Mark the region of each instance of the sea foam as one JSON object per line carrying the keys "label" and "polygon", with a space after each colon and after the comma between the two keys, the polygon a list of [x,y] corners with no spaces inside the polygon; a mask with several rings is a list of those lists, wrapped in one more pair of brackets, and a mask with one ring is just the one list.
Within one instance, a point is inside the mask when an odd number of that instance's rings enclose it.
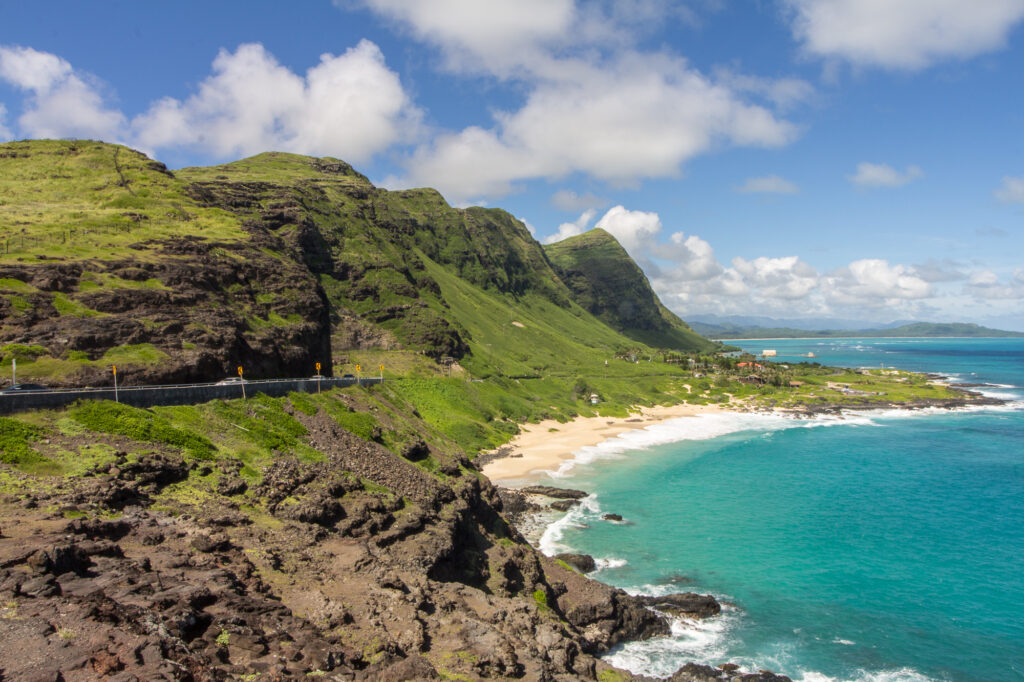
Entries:
{"label": "sea foam", "polygon": [[808,428],[837,425],[872,425],[874,420],[870,417],[895,410],[877,410],[869,415],[862,413],[805,417],[783,412],[729,412],[711,413],[673,419],[639,429],[631,430],[593,446],[586,446],[573,452],[573,458],[563,462],[557,470],[544,472],[553,478],[563,478],[569,476],[575,467],[601,460],[622,458],[627,452],[647,449],[651,447],[675,442],[707,440],[739,432],[752,431],[770,432],[791,428]]}

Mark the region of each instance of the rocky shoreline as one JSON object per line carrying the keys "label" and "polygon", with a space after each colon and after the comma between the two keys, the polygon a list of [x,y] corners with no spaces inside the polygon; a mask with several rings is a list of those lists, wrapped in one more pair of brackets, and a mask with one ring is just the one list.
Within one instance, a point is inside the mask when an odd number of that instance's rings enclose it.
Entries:
{"label": "rocky shoreline", "polygon": [[[619,643],[669,634],[669,616],[710,617],[718,605],[711,597],[681,594],[650,601],[590,579],[566,561],[540,555],[501,514],[503,496],[465,460],[443,465],[450,476],[445,484],[383,448],[342,431],[326,419],[308,418],[312,444],[328,456],[325,462],[276,461],[250,494],[268,502],[269,515],[255,514],[239,496],[248,486],[236,467],[188,462],[168,452],[133,457],[121,452],[113,463],[26,493],[0,495],[0,639],[19,644],[0,651],[0,678],[26,680],[197,680],[256,679],[407,680],[511,678],[539,680],[646,679],[610,667],[598,657]],[[688,682],[715,680],[784,682],[788,677],[687,665],[671,678]],[[167,494],[195,473],[218,477],[217,492],[196,503],[169,504]],[[392,494],[369,488],[343,472],[386,483]],[[3,468],[14,485],[31,477]],[[578,500],[579,490],[560,497]]]}

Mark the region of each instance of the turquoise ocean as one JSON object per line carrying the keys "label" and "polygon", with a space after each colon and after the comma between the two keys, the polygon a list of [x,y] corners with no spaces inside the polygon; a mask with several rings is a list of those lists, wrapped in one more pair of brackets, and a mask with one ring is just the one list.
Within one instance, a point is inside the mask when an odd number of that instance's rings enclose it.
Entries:
{"label": "turquoise ocean", "polygon": [[[663,423],[581,450],[573,461],[549,476],[553,484],[591,491],[582,505],[548,527],[540,542],[544,552],[573,551],[589,553],[600,562],[596,578],[635,593],[703,592],[728,603],[723,616],[706,622],[675,622],[672,637],[628,644],[607,656],[611,662],[636,672],[664,676],[690,660],[716,665],[730,660],[750,669],[768,668],[806,682],[1024,681],[1024,339],[832,339],[735,342],[751,352],[775,348],[780,362],[797,362],[809,351],[823,364],[853,367],[890,367],[943,374],[958,382],[988,384],[975,390],[1010,401],[1005,406],[962,410],[880,411],[801,420],[768,413],[710,414]],[[600,519],[609,512],[624,516],[621,524]]]}

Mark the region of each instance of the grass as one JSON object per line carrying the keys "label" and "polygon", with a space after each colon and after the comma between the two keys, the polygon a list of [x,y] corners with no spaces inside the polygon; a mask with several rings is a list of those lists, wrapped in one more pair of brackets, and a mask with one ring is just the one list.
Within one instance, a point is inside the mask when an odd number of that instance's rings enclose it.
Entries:
{"label": "grass", "polygon": [[195,432],[177,428],[166,419],[151,411],[137,408],[109,401],[82,401],[71,409],[69,414],[71,418],[92,431],[126,436],[142,442],[160,443],[180,449],[194,459],[213,459],[217,449],[210,440]]}
{"label": "grass", "polygon": [[16,419],[5,417],[0,417],[0,462],[15,465],[24,465],[40,461],[40,457],[30,445],[42,438],[42,432],[39,428]]}
{"label": "grass", "polygon": [[60,258],[66,261],[101,260],[126,256],[146,260],[155,257],[155,246],[136,246],[148,242],[191,236],[218,241],[239,241],[247,238],[236,217],[221,210],[200,207],[184,193],[186,182],[168,176],[151,167],[152,161],[140,153],[121,146],[88,141],[35,140],[0,144],[0,151],[29,154],[29,158],[4,163],[0,183],[0,263],[38,262],[39,258]]}

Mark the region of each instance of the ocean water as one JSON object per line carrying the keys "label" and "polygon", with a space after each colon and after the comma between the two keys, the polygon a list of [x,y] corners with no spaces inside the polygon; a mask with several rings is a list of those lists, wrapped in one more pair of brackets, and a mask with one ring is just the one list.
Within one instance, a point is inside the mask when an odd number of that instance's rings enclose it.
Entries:
{"label": "ocean water", "polygon": [[[640,673],[665,676],[690,659],[713,665],[731,660],[751,669],[768,668],[807,682],[846,680],[887,682],[1024,680],[1024,339],[853,339],[740,342],[747,350],[776,349],[783,363],[811,351],[822,364],[899,368],[940,373],[964,382],[993,384],[978,390],[1012,401],[1003,407],[965,410],[881,411],[811,419],[795,419],[769,414],[714,414],[669,422],[582,450],[573,465],[551,475],[554,483],[592,491],[582,506],[548,528],[540,542],[544,552],[582,551],[600,560],[597,578],[636,593],[694,591],[711,593],[728,603],[723,617],[704,622],[676,622],[671,637],[625,645],[608,656],[612,663]],[[600,520],[606,511],[624,516],[622,524]]]}

